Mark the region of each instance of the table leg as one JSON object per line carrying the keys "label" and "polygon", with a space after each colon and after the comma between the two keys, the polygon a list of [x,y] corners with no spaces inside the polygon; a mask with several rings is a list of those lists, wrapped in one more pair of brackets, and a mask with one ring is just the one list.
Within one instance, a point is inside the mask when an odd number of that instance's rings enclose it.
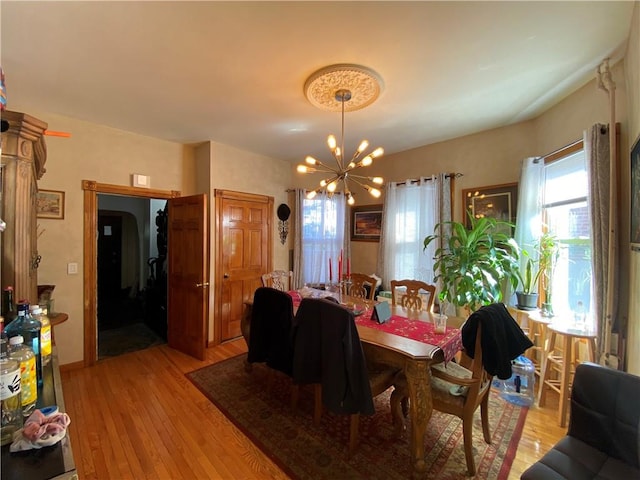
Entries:
{"label": "table leg", "polygon": [[588,340],[587,338],[588,346],[589,361],[594,362],[596,362],[596,343],[595,338],[589,338]]}
{"label": "table leg", "polygon": [[426,470],[424,436],[425,438],[426,428],[432,414],[433,408],[430,387],[430,367],[428,362],[416,360],[407,360],[405,367],[405,374],[409,391],[410,405],[409,413],[412,429],[410,441],[410,449],[413,465],[413,473],[415,478],[423,478]]}
{"label": "table leg", "polygon": [[572,359],[572,347],[571,337],[568,335],[562,335],[563,339],[563,362],[560,383],[560,393],[558,418],[559,426],[563,427],[566,425],[568,401],[569,383],[571,371]]}

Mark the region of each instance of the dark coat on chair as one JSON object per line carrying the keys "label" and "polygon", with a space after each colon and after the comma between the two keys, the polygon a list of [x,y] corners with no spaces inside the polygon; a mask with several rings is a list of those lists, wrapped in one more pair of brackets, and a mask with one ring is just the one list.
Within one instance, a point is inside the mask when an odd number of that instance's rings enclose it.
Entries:
{"label": "dark coat on chair", "polygon": [[322,383],[322,402],[328,410],[340,414],[351,414],[358,413],[370,415],[374,413],[374,407],[365,358],[355,324],[353,313],[337,303],[322,299],[304,298],[300,304],[294,322],[294,356],[293,379],[295,383],[305,384],[312,383]]}
{"label": "dark coat on chair", "polygon": [[260,287],[255,291],[250,326],[249,348],[247,359],[249,363],[264,362],[271,368],[278,370],[290,376],[292,375],[293,355],[292,335],[293,311],[293,304],[291,296],[284,292],[268,287]]}
{"label": "dark coat on chair", "polygon": [[482,322],[482,347],[484,368],[489,374],[494,375],[501,379],[508,379],[512,376],[511,361],[523,353],[527,349],[533,346],[531,340],[527,337],[502,302],[482,307],[471,315],[462,327],[462,342],[468,357],[474,358],[475,341],[478,323]]}

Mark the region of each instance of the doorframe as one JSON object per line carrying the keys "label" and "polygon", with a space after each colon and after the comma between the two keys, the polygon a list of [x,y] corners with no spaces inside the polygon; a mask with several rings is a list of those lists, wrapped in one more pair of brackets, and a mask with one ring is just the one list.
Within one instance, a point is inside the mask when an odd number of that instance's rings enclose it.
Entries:
{"label": "doorframe", "polygon": [[84,194],[83,284],[84,288],[83,294],[84,304],[83,314],[84,332],[84,351],[83,360],[84,366],[93,366],[97,361],[97,258],[98,194],[112,194],[153,199],[167,199],[180,197],[182,192],[173,190],[146,189],[110,184],[105,184],[90,180],[82,180],[82,187]]}

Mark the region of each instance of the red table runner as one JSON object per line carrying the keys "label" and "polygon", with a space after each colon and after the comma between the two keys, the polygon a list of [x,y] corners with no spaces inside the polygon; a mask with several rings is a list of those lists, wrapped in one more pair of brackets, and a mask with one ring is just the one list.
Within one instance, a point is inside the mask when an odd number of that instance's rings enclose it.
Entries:
{"label": "red table runner", "polygon": [[[445,333],[441,334],[435,332],[434,325],[430,322],[412,319],[397,315],[392,315],[390,319],[382,325],[371,319],[372,309],[361,315],[357,316],[355,320],[356,324],[425,343],[437,346],[442,349],[444,353],[445,361],[451,360],[458,351],[462,350],[462,343],[461,332],[458,328],[447,327]],[[302,296],[296,291],[290,291],[294,306],[299,306]]]}

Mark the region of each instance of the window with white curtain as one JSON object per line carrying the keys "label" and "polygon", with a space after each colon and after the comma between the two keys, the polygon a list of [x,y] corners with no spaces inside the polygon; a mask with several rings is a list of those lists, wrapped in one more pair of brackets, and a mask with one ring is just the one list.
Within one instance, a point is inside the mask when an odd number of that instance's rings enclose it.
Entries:
{"label": "window with white curtain", "polygon": [[553,274],[552,286],[553,298],[553,309],[556,314],[567,316],[575,316],[586,315],[587,326],[594,327],[593,318],[589,313],[592,305],[592,258],[591,229],[588,208],[589,195],[587,170],[584,149],[580,149],[545,164],[544,173],[543,221],[548,226],[548,230],[556,236],[560,245],[560,256]]}
{"label": "window with white curtain", "polygon": [[437,182],[427,178],[415,182],[406,182],[402,184],[393,184],[386,190],[385,209],[385,249],[383,258],[385,276],[384,283],[387,287],[391,280],[412,279],[421,280],[431,284],[435,281],[433,267],[436,246],[432,244],[427,252],[423,251],[423,241],[426,236],[433,234],[438,212]]}
{"label": "window with white curtain", "polygon": [[328,195],[319,194],[312,199],[304,199],[302,206],[302,260],[301,283],[308,284],[329,283],[329,259],[333,261],[333,282],[337,281],[337,260],[344,245],[345,209],[344,197],[340,194]]}

